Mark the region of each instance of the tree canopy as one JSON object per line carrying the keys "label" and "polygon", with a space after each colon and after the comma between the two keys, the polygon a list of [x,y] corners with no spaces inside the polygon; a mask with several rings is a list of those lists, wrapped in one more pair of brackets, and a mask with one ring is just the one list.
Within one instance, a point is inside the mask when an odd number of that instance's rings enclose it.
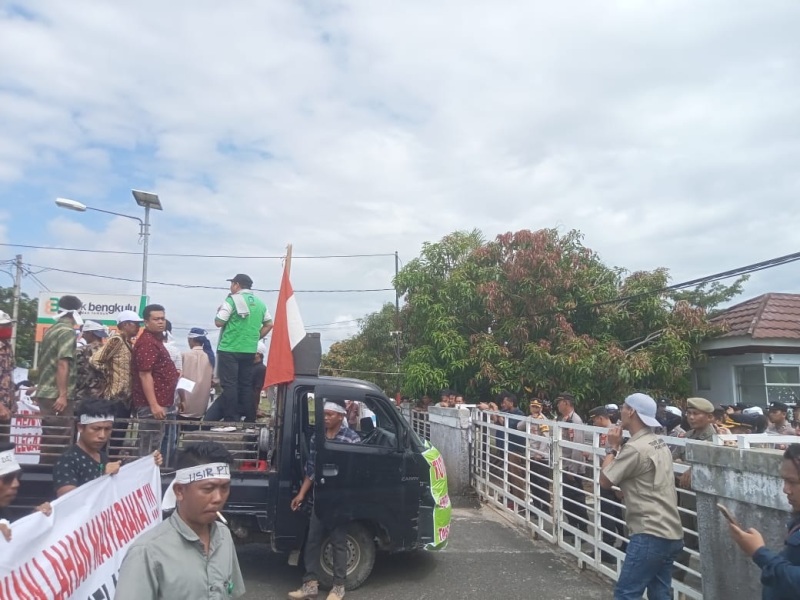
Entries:
{"label": "tree canopy", "polygon": [[334,343],[323,357],[321,368],[323,374],[347,377],[355,377],[373,382],[388,394],[392,394],[400,389],[400,380],[398,376],[389,374],[398,372],[399,362],[398,354],[403,349],[397,345],[401,342],[396,324],[396,310],[394,304],[386,303],[381,310],[370,314],[359,320],[359,332],[350,338]]}
{"label": "tree canopy", "polygon": [[[721,331],[709,322],[708,313],[740,292],[743,278],[728,286],[720,284],[683,291],[668,291],[669,275],[667,268],[633,272],[605,265],[596,253],[583,245],[583,236],[575,230],[561,235],[555,228],[502,234],[487,242],[479,231],[457,231],[434,243],[425,243],[420,254],[400,271],[394,283],[405,299],[401,312],[403,392],[416,398],[449,386],[466,393],[471,400],[484,399],[504,388],[523,395],[554,396],[569,389],[581,403],[615,402],[634,390],[645,390],[654,395],[686,396],[690,391],[691,365],[700,358],[699,343]],[[378,364],[376,355],[389,356],[385,346],[395,342],[384,338],[384,352],[364,357],[365,327],[359,335],[331,347],[336,362],[365,370],[367,364]],[[379,348],[376,338],[371,338],[370,347]],[[387,310],[365,318],[365,323]]]}

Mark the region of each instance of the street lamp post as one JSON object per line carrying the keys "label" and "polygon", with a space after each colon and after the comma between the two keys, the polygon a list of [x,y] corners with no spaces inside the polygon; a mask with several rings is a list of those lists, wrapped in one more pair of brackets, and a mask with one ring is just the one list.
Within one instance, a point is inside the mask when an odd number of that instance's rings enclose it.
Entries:
{"label": "street lamp post", "polygon": [[84,212],[89,210],[126,218],[138,221],[140,226],[140,237],[143,243],[143,255],[142,276],[141,295],[147,297],[147,282],[149,239],[150,231],[150,209],[164,210],[157,194],[136,190],[131,191],[138,205],[144,207],[145,211],[145,217],[144,221],[138,217],[88,206],[80,202],[74,200],[63,198],[57,198],[55,202],[59,207],[80,212]]}

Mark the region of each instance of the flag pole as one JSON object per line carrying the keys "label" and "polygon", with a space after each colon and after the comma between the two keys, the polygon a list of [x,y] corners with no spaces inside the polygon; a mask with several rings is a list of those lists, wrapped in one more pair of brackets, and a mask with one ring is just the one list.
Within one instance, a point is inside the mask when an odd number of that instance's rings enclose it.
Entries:
{"label": "flag pole", "polygon": [[288,244],[286,248],[287,253],[286,256],[285,268],[287,275],[291,273],[292,250],[292,244]]}

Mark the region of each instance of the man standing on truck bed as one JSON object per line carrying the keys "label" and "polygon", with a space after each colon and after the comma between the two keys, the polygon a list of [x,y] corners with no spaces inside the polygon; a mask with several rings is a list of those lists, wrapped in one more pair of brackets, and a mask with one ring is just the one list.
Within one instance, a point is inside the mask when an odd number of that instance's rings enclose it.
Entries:
{"label": "man standing on truck bed", "polygon": [[[289,600],[315,600],[319,592],[319,579],[316,571],[319,569],[325,526],[314,510],[312,511],[306,543],[304,558],[305,570],[302,587],[288,594]],[[332,546],[333,570],[333,587],[326,600],[343,600],[345,593],[345,582],[347,571],[347,563],[346,524],[338,524],[330,530],[330,539]],[[334,442],[351,443],[360,443],[360,438],[355,431],[343,425],[346,414],[345,402],[338,400],[331,400],[324,403],[324,420],[326,440]],[[309,455],[305,468],[305,476],[299,492],[291,502],[291,508],[295,511],[299,509],[314,484],[315,476],[316,446],[315,437],[312,437]]]}
{"label": "man standing on truck bed", "polygon": [[218,310],[215,319],[215,326],[222,328],[217,353],[217,372],[222,390],[221,396],[208,411],[206,420],[244,421],[254,422],[256,417],[252,399],[252,376],[255,357],[259,340],[265,337],[272,329],[272,319],[265,305],[251,290],[254,281],[246,274],[238,274],[230,280],[230,293]]}
{"label": "man standing on truck bed", "polygon": [[59,298],[57,320],[45,333],[40,346],[39,361],[39,373],[36,397],[42,419],[42,427],[49,433],[41,437],[41,454],[40,463],[54,465],[58,456],[71,441],[71,428],[65,425],[73,414],[73,407],[75,380],[76,333],[73,327],[84,324],[79,312],[83,303],[76,296],[67,295]]}
{"label": "man standing on truck bed", "polygon": [[163,435],[163,425],[152,422],[154,420],[164,421],[168,411],[177,412],[174,402],[174,397],[179,375],[168,351],[164,345],[164,332],[166,325],[165,309],[162,305],[153,304],[145,307],[143,314],[145,329],[138,337],[133,348],[132,369],[133,373],[132,404],[136,418],[146,420],[139,423],[139,447],[141,456],[160,448]]}

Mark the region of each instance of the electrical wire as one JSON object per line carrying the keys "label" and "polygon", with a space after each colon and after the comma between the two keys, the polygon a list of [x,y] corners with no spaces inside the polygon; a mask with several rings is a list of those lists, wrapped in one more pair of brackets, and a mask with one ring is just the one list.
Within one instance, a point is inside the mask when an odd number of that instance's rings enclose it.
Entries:
{"label": "electrical wire", "polygon": [[[57,251],[104,254],[141,256],[142,252],[121,251],[111,250],[42,246],[5,243],[0,243],[0,247],[8,247],[43,250],[48,251]],[[151,257],[198,258],[243,259],[284,259],[286,255],[267,255],[263,256],[247,255],[214,255],[171,253],[147,253]],[[291,259],[321,259],[344,258],[387,257],[393,257],[395,253],[370,253],[365,254],[319,255],[311,255],[305,256],[293,255]]]}
{"label": "electrical wire", "polygon": [[[57,268],[39,265],[28,264],[27,266],[39,269],[34,275],[49,271],[97,278],[118,281],[140,283],[142,279],[136,279],[90,273]],[[293,291],[296,293],[364,293],[373,292],[394,291],[394,288],[364,288],[360,289],[315,289],[305,290],[299,289]],[[157,285],[171,287],[176,287],[186,289],[198,289],[223,290],[228,288],[221,286],[215,286],[192,284],[186,284],[148,280],[148,285]],[[280,289],[269,289],[251,288],[255,291],[267,293],[277,293]]]}

